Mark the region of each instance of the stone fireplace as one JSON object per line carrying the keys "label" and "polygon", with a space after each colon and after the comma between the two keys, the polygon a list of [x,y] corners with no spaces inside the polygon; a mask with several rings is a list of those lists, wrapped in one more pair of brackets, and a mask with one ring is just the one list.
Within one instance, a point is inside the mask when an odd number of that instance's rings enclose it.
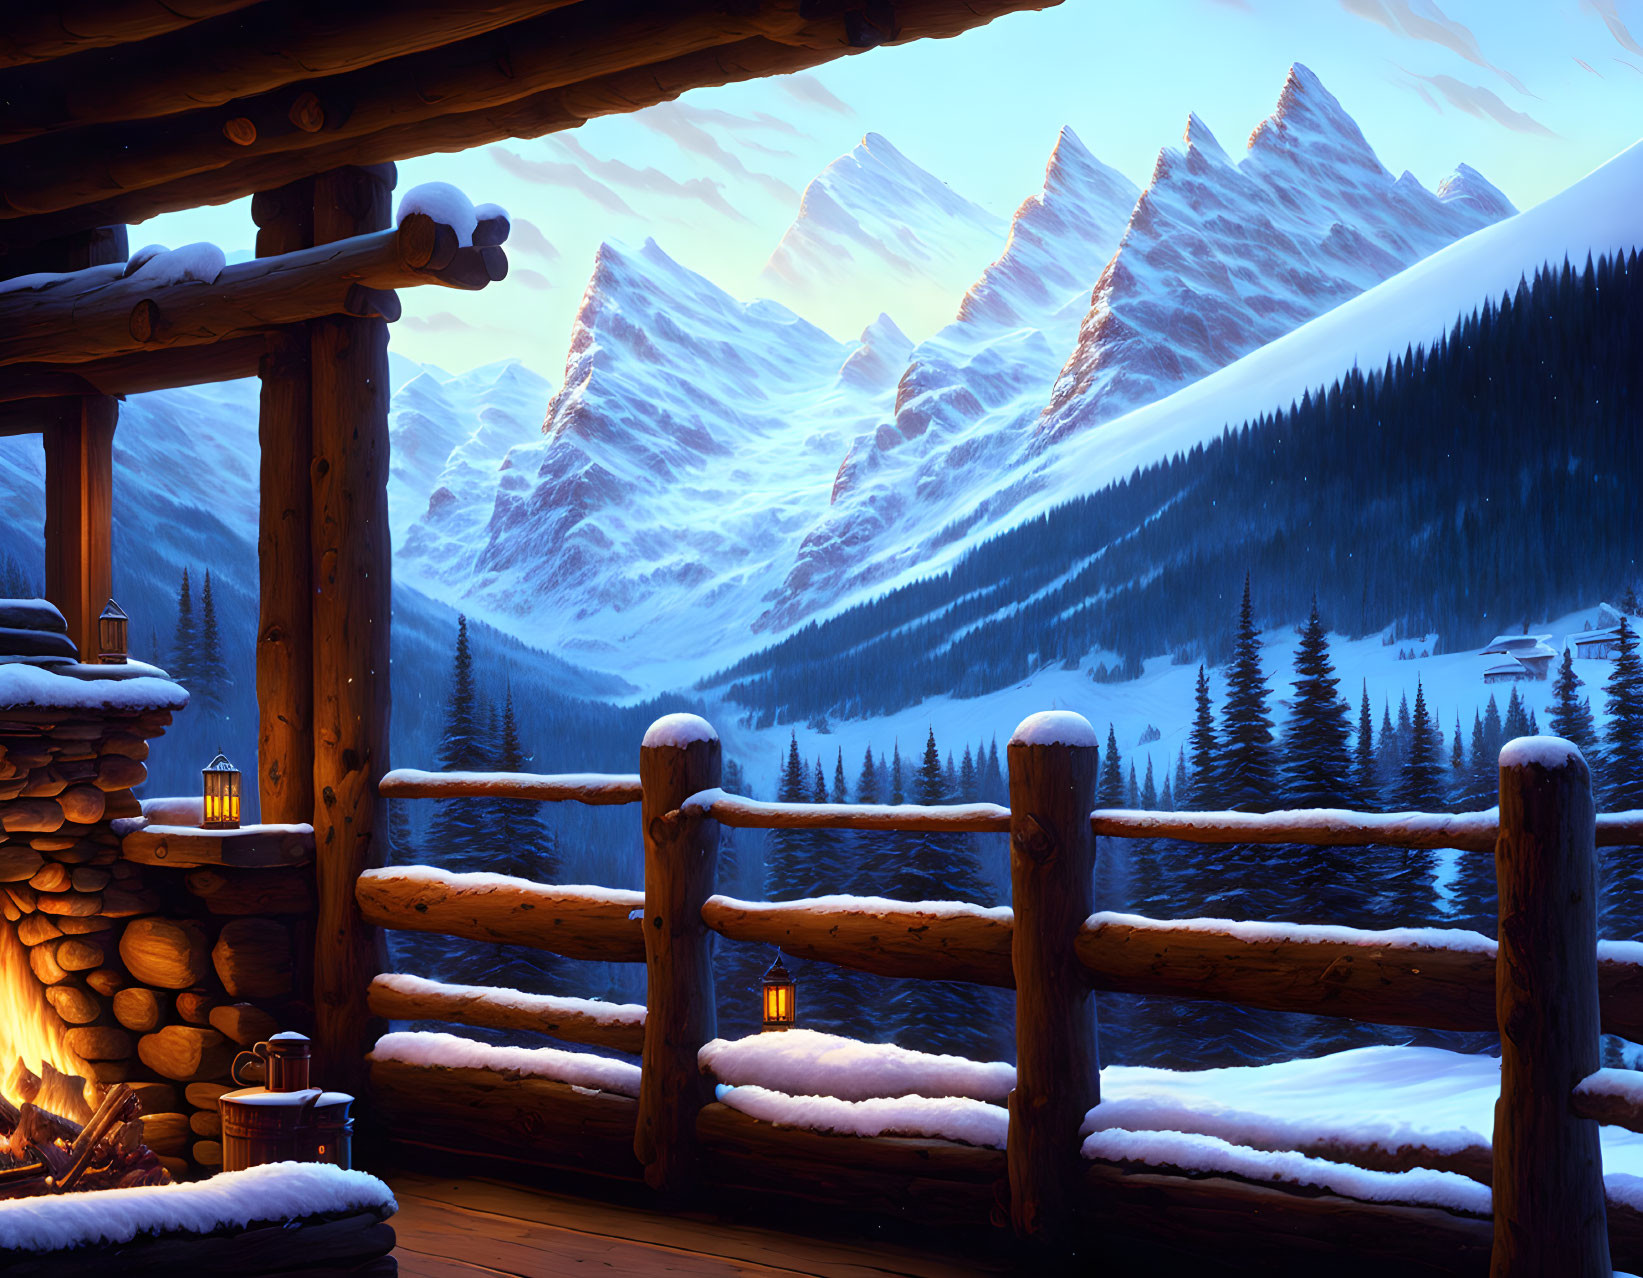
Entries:
{"label": "stone fireplace", "polygon": [[82,1122],[106,1086],[123,1081],[139,1094],[144,1140],[174,1176],[187,1177],[221,1164],[219,1096],[233,1087],[228,1071],[235,1053],[281,1028],[307,1028],[312,938],[311,836],[304,827],[200,831],[197,799],[139,802],[133,790],[144,782],[150,744],[187,705],[188,693],[157,668],[140,663],[80,664],[60,613],[44,601],[0,601],[0,949],[0,1095],[29,1100]]}

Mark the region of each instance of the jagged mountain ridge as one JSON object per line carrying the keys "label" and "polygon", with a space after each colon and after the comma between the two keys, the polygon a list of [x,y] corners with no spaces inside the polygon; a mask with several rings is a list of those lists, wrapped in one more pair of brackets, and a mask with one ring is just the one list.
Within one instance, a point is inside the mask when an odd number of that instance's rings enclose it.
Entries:
{"label": "jagged mountain ridge", "polygon": [[1310,70],[1298,62],[1291,67],[1274,113],[1253,130],[1242,159],[1234,163],[1198,116],[1189,116],[1181,150],[1163,149],[1116,252],[1095,285],[1074,351],[1057,381],[1037,431],[1039,448],[1155,399],[1246,354],[1460,238],[1516,211],[1501,193],[1467,165],[1445,178],[1434,196],[1407,171],[1395,179],[1382,165],[1355,122]]}

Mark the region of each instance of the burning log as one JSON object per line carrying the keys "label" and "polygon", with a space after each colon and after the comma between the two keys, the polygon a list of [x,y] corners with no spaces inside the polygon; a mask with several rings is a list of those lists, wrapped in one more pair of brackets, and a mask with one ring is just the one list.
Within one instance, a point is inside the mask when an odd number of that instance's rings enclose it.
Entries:
{"label": "burning log", "polygon": [[144,1144],[138,1096],[122,1082],[110,1088],[84,1128],[27,1100],[16,1106],[0,1096],[0,1134],[6,1138],[0,1146],[0,1198],[166,1183],[169,1177],[154,1152]]}

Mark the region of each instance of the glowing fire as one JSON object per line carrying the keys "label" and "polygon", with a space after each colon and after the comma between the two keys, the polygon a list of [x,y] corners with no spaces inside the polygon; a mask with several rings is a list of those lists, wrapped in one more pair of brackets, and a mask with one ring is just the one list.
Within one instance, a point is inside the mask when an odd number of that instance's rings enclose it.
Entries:
{"label": "glowing fire", "polygon": [[[83,1122],[92,1112],[86,1096],[89,1067],[68,1047],[66,1026],[45,997],[45,990],[29,966],[26,949],[19,941],[11,924],[0,920],[0,1071],[5,1071],[0,1093],[14,1103],[31,1099],[44,1108],[64,1117]],[[41,1079],[37,1095],[29,1095],[34,1089],[29,1073]]]}

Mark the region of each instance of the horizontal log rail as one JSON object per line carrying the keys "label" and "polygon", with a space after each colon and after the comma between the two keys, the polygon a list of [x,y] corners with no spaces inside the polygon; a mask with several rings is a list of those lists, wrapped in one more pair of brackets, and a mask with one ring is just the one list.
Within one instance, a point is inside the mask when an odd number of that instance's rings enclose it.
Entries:
{"label": "horizontal log rail", "polygon": [[256,4],[259,0],[190,0],[186,3],[158,3],[152,0],[58,0],[54,2],[16,7],[7,14],[6,40],[0,46],[0,66],[13,66],[54,59],[84,51],[140,41],[173,32],[217,15],[229,14]]}
{"label": "horizontal log rail", "polygon": [[1643,1133],[1643,1072],[1610,1068],[1601,1070],[1582,1081],[1574,1090],[1572,1103],[1575,1112],[1581,1116],[1606,1124],[1624,1127],[1635,1132]]}
{"label": "horizontal log rail", "polygon": [[385,774],[379,786],[380,793],[387,798],[514,798],[550,802],[573,801],[591,805],[617,805],[641,802],[640,778],[635,774],[574,774],[554,775],[514,773],[434,772],[411,769],[396,769]]}
{"label": "horizontal log rail", "polygon": [[990,802],[933,806],[781,803],[755,800],[716,789],[695,794],[669,816],[684,815],[710,818],[734,828],[869,830],[920,832],[968,832],[1009,833],[1009,809]]}
{"label": "horizontal log rail", "polygon": [[369,989],[370,1012],[385,1019],[410,1021],[433,1020],[485,1028],[532,1031],[566,1041],[633,1054],[642,1049],[645,1017],[643,1006],[605,1003],[596,1000],[526,994],[519,991],[440,983],[413,976],[393,974],[376,976]]}
{"label": "horizontal log rail", "polygon": [[[1422,849],[1452,848],[1488,853],[1493,851],[1499,830],[1498,808],[1476,812],[1444,815],[1415,812],[1380,814],[1334,809],[1305,809],[1259,813],[1224,812],[1202,813],[1102,809],[1091,813],[1092,828],[1097,835],[1133,839],[1156,839],[1211,844],[1234,843],[1352,846],[1380,845]],[[1643,846],[1643,811],[1597,815],[1596,846]]]}
{"label": "horizontal log rail", "polygon": [[399,316],[392,289],[425,284],[474,289],[506,276],[506,255],[499,246],[461,247],[456,232],[423,214],[411,214],[398,227],[223,267],[211,283],[195,280],[156,285],[144,279],[141,271],[110,283],[104,273],[87,273],[92,286],[78,291],[68,284],[41,290],[17,289],[0,294],[0,364],[35,362],[72,365],[161,347],[202,345],[328,315]]}
{"label": "horizontal log rail", "polygon": [[44,428],[38,420],[30,420],[29,399],[90,395],[121,396],[256,376],[268,347],[267,335],[260,333],[217,341],[209,345],[165,347],[66,365],[22,363],[0,367],[0,434],[35,433]]}
{"label": "horizontal log rail", "polygon": [[452,873],[425,866],[367,870],[356,882],[356,899],[367,923],[390,929],[432,932],[481,942],[522,945],[585,961],[643,962],[645,957],[642,918],[645,897],[640,892],[582,887],[551,887],[501,875]]}
{"label": "horizontal log rail", "polygon": [[1011,911],[963,905],[927,908],[883,899],[843,898],[771,903],[752,903],[714,895],[703,905],[702,916],[709,927],[729,940],[777,946],[785,953],[889,977],[968,982],[1006,988],[1015,986],[1011,960]]}

